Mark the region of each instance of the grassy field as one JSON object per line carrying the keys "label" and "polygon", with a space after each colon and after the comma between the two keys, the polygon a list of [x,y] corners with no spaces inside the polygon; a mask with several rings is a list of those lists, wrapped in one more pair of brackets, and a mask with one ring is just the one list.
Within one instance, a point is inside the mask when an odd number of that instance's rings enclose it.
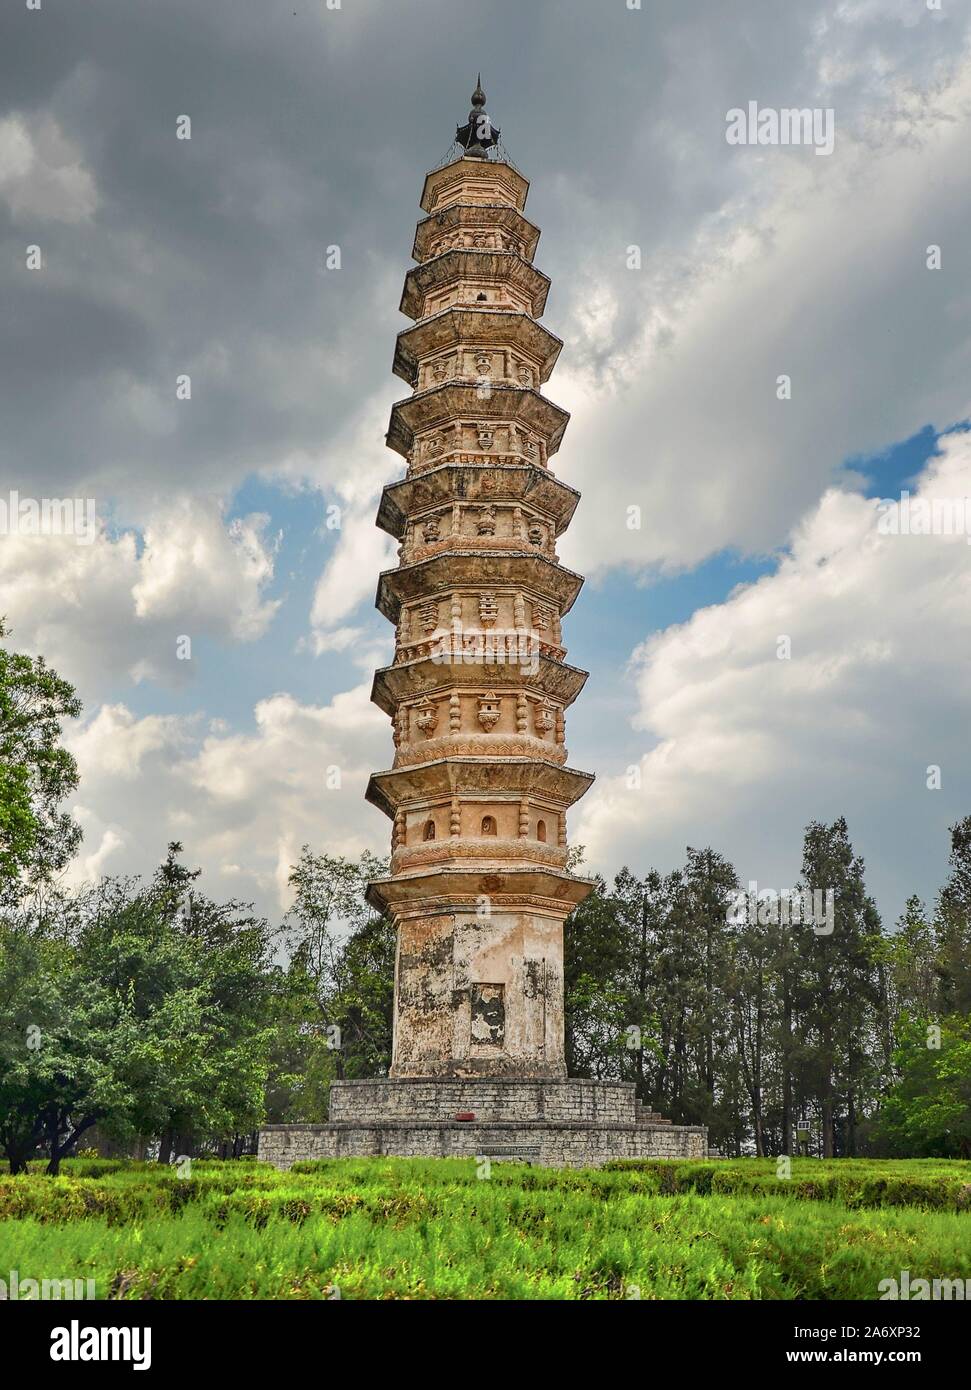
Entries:
{"label": "grassy field", "polygon": [[775,1161],[649,1162],[578,1172],[493,1163],[489,1178],[478,1177],[475,1161],[370,1159],[307,1164],[284,1175],[257,1163],[194,1163],[188,1179],[156,1165],[77,1160],[56,1180],[37,1172],[0,1179],[0,1278],[94,1279],[98,1297],[145,1299],[624,1299],[876,1299],[880,1281],[909,1269],[911,1278],[971,1278],[971,1163],[938,1161],[796,1160],[789,1179],[777,1178]]}

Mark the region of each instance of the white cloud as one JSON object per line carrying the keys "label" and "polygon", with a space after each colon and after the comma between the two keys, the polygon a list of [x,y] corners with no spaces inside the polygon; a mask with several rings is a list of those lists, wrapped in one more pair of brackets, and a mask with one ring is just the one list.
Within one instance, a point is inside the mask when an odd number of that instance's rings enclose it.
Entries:
{"label": "white cloud", "polygon": [[27,117],[21,114],[10,114],[0,121],[0,199],[6,203],[14,220],[21,224],[48,220],[75,223],[89,220],[97,208],[98,198],[94,178],[83,162],[80,150],[66,137],[55,119],[49,115]]}
{"label": "white cloud", "polygon": [[[847,815],[858,845],[875,858],[886,900],[898,906],[915,886],[907,872],[921,852],[944,867],[949,822],[971,811],[967,778],[966,713],[971,693],[971,550],[964,536],[881,535],[878,504],[858,494],[832,488],[800,523],[776,571],[648,640],[634,653],[631,672],[639,693],[638,726],[649,749],[640,758],[641,789],[629,790],[626,777],[602,779],[578,811],[574,834],[597,866],[670,866],[681,859],[685,844],[711,843],[734,859],[740,871],[770,886],[787,887],[798,867],[802,828],[811,819]],[[943,436],[940,455],[929,462],[913,495],[924,499],[971,499],[971,432]],[[942,790],[927,790],[927,768],[941,766]],[[779,638],[791,638],[791,660],[778,659]]]}
{"label": "white cloud", "polygon": [[385,851],[391,834],[386,819],[363,800],[370,769],[388,762],[391,742],[388,720],[368,700],[369,684],[361,685],[320,706],[306,705],[284,693],[259,702],[254,712],[255,730],[246,733],[204,729],[200,718],[137,716],[122,705],[103,706],[68,740],[82,775],[78,810],[86,840],[70,878],[90,881],[106,864],[111,873],[143,871],[163,858],[167,841],[176,837],[184,842],[187,862],[204,867],[207,893],[252,897],[270,915],[282,911],[289,902],[286,878],[304,842],[332,853],[359,854],[364,848]]}
{"label": "white cloud", "polygon": [[[726,149],[736,177],[719,214],[698,221],[686,242],[658,246],[645,256],[642,272],[622,270],[624,236],[609,222],[573,289],[573,304],[560,323],[594,325],[599,339],[620,304],[628,331],[605,358],[580,334],[570,338],[548,390],[574,417],[553,469],[583,492],[583,502],[562,547],[564,562],[589,574],[613,566],[672,569],[691,566],[727,546],[754,554],[770,552],[850,456],[877,452],[933,423],[939,430],[966,416],[969,406],[971,276],[963,250],[971,211],[971,181],[956,177],[971,137],[971,65],[966,58],[954,78],[930,98],[890,83],[882,105],[839,133],[833,157],[775,149]],[[942,271],[925,266],[930,244],[942,247]],[[777,377],[791,377],[792,400],[777,400]],[[627,507],[641,506],[641,529],[627,529]]]}
{"label": "white cloud", "polygon": [[116,679],[178,681],[190,674],[191,662],[177,659],[177,637],[206,635],[229,641],[252,641],[265,633],[279,605],[263,596],[273,574],[273,545],[266,537],[266,517],[248,516],[227,525],[216,500],[182,498],[154,508],[145,524],[141,549],[131,531],[112,537],[102,523],[92,544],[78,544],[73,536],[11,534],[0,543],[0,594],[17,648],[41,652],[62,675],[80,685],[88,699]]}
{"label": "white cloud", "polygon": [[[69,883],[95,883],[105,875],[112,873],[111,857],[116,851],[123,848],[125,843],[123,835],[114,827],[101,828],[97,819],[86,807],[75,807],[75,816],[85,833],[85,846],[71,866],[66,878]],[[94,851],[86,847],[92,842],[95,830],[100,837]]]}
{"label": "white cloud", "polygon": [[188,736],[184,722],[178,718],[152,715],[137,719],[123,704],[101,705],[95,716],[70,737],[69,746],[83,769],[97,769],[99,775],[131,782],[141,775],[146,758],[163,750],[170,756],[177,754]]}
{"label": "white cloud", "polygon": [[[362,630],[344,621],[374,593],[380,571],[395,566],[397,548],[392,538],[375,526],[375,509],[382,486],[404,468],[401,460],[386,448],[374,422],[387,414],[387,391],[365,401],[346,430],[324,452],[314,465],[321,476],[341,478],[336,488],[340,501],[339,528],[325,534],[336,534],[337,540],[315,587],[310,617],[312,647],[317,654],[332,650],[346,650],[360,637]],[[349,469],[346,460],[354,460]]]}
{"label": "white cloud", "polygon": [[263,635],[280,604],[263,599],[262,591],[273,576],[273,554],[264,534],[270,518],[256,514],[234,520],[226,527],[217,504],[196,499],[183,499],[156,513],[144,531],[145,548],[132,594],[138,618],[166,619],[210,631],[226,627],[234,639],[247,642]]}

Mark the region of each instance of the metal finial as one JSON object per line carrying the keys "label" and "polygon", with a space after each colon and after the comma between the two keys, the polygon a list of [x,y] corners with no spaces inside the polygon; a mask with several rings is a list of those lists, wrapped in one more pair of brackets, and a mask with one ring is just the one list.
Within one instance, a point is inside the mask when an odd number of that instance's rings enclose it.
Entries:
{"label": "metal finial", "polygon": [[482,159],[488,158],[488,150],[499,143],[500,129],[493,125],[485,110],[485,95],[482,89],[480,72],[477,76],[476,88],[472,96],[472,107],[470,111],[467,124],[456,129],[456,140],[462,147],[466,157]]}

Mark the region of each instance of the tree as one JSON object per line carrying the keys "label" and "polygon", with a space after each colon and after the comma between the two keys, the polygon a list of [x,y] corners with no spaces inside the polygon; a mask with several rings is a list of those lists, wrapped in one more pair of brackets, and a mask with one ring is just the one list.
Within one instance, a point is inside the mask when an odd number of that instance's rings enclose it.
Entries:
{"label": "tree", "polygon": [[856,1130],[861,1104],[876,1082],[871,1056],[880,996],[876,973],[874,944],[880,937],[880,920],[873,902],[866,892],[863,860],[853,852],[846,821],[842,817],[830,825],[812,821],[805,831],[803,858],[804,889],[827,897],[832,892],[833,914],[832,931],[822,929],[819,923],[802,922],[795,932],[805,951],[807,999],[811,1045],[809,1052],[810,1085],[821,1110],[824,1158],[837,1153],[837,1110],[842,1108],[841,1150],[852,1156],[856,1146]]}
{"label": "tree", "polygon": [[[46,882],[68,862],[81,840],[81,830],[68,814],[57,810],[61,802],[79,784],[75,759],[60,744],[62,719],[79,717],[82,706],[72,686],[53,672],[42,657],[34,658],[0,648],[0,907],[19,902],[27,892]],[[0,639],[9,633],[0,619]]]}
{"label": "tree", "polygon": [[963,1015],[971,1015],[971,816],[951,827],[950,875],[939,896],[935,924],[937,964],[936,969],[939,979],[939,1006],[942,1012]]}
{"label": "tree", "polygon": [[137,1135],[225,1136],[261,1122],[269,1035],[263,1005],[271,973],[266,925],[240,913],[238,904],[215,905],[200,895],[187,913],[177,906],[164,870],[144,889],[136,880],[107,880],[72,901],[65,922],[45,921],[45,933],[3,927],[0,980],[0,1138],[12,1167],[18,1168],[41,1142],[49,1152],[51,1173],[95,1123],[112,1138],[127,1139]]}
{"label": "tree", "polygon": [[272,953],[275,938],[265,919],[255,918],[251,905],[234,900],[218,904],[195,887],[202,871],[187,869],[180,861],[183,845],[173,841],[145,896],[145,903],[173,938],[187,973],[185,983],[195,991],[200,1011],[195,1042],[206,1055],[184,1070],[184,1084],[161,1125],[160,1160],[167,1161],[175,1144],[182,1151],[191,1151],[197,1139],[225,1139],[256,1128],[262,1115],[268,1051],[273,1030],[267,1016],[273,986]]}
{"label": "tree", "polygon": [[[294,1067],[285,1059],[287,1050],[313,1066],[316,1095],[328,1088],[330,1079],[386,1075],[390,1065],[393,1021],[393,990],[396,935],[391,922],[372,909],[365,897],[368,882],[387,873],[387,863],[366,852],[358,862],[342,856],[318,855],[305,845],[288,881],[295,890],[294,902],[284,921],[284,939],[290,962],[285,983],[287,998],[282,1014],[298,1030],[287,1039],[286,1030],[277,1036],[277,1086],[285,1075],[294,1076]],[[291,1080],[288,1096],[278,1095],[275,1103],[291,1110],[297,1101]]]}
{"label": "tree", "polygon": [[741,923],[729,942],[725,994],[730,1002],[732,1041],[739,1068],[739,1075],[749,1102],[751,1123],[756,1154],[761,1157],[766,1154],[765,1100],[774,981],[772,970],[775,953],[775,926],[756,921]]}
{"label": "tree", "polygon": [[[620,1078],[626,1054],[627,1029],[640,1021],[632,1016],[625,976],[630,957],[631,943],[619,896],[608,894],[604,880],[598,877],[593,891],[567,918],[564,925],[564,982],[565,1044],[568,1075]],[[614,883],[621,882],[623,873]]]}
{"label": "tree", "polygon": [[899,1078],[884,1101],[877,1132],[893,1152],[908,1155],[971,1157],[971,1017],[950,1015],[937,1026],[905,1016],[900,1025],[900,1044],[894,1059]]}
{"label": "tree", "polygon": [[22,1170],[44,1140],[50,1146],[51,1172],[57,1172],[65,1131],[75,1139],[120,1101],[113,1062],[117,1061],[117,1048],[129,1040],[120,1038],[112,1026],[116,1019],[103,991],[90,989],[81,972],[76,952],[69,946],[28,936],[0,924],[0,1142],[13,1174]]}

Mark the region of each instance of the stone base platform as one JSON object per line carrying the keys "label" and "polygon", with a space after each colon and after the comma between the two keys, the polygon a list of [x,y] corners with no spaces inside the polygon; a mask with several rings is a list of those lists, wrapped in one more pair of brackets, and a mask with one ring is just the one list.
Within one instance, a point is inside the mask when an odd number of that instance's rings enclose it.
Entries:
{"label": "stone base platform", "polygon": [[707,1130],[700,1126],[676,1126],[641,1106],[632,1083],[582,1079],[515,1080],[502,1078],[458,1080],[393,1079],[335,1082],[331,1088],[331,1120],[325,1124],[270,1125],[260,1131],[258,1157],[282,1169],[307,1159],[378,1156],[491,1158],[567,1167],[597,1166],[616,1158],[704,1158],[707,1154]]}

